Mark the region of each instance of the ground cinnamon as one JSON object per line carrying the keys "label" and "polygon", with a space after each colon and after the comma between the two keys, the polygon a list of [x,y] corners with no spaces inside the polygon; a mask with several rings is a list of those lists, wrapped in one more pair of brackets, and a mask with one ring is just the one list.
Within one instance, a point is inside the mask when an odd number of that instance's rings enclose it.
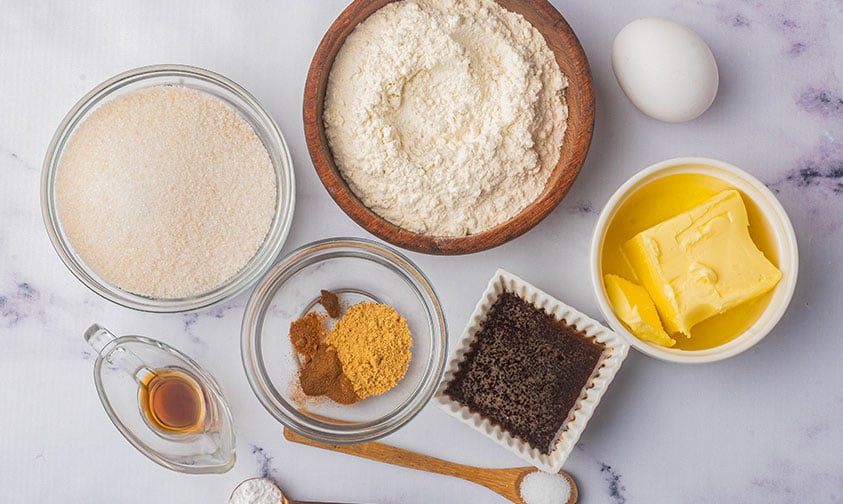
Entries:
{"label": "ground cinnamon", "polygon": [[302,391],[309,396],[320,396],[324,395],[341,404],[351,404],[359,400],[349,379],[343,374],[343,370],[335,349],[322,343],[318,347],[310,360],[304,363],[300,369],[299,377]]}
{"label": "ground cinnamon", "polygon": [[[309,396],[327,396],[339,404],[351,404],[360,400],[354,390],[352,383],[344,373],[335,349],[322,342],[325,332],[321,317],[315,312],[311,312],[291,323],[289,335],[293,347],[302,357],[299,373],[299,380],[302,391]],[[329,292],[335,298],[337,310],[340,304],[334,294]],[[330,314],[330,310],[326,305],[326,310]]]}
{"label": "ground cinnamon", "polygon": [[290,340],[296,352],[302,355],[305,360],[310,360],[316,352],[319,344],[325,334],[325,330],[317,313],[311,312],[291,323],[289,334]]}
{"label": "ground cinnamon", "polygon": [[341,308],[338,296],[332,292],[324,289],[320,291],[320,299],[319,303],[324,307],[329,317],[334,318],[338,318],[341,313]]}
{"label": "ground cinnamon", "polygon": [[335,351],[330,351],[326,345],[322,344],[318,348],[313,357],[301,367],[299,375],[301,386],[306,395],[315,396],[325,395],[332,382],[337,381],[338,376],[343,372]]}
{"label": "ground cinnamon", "polygon": [[341,404],[352,404],[361,400],[361,399],[356,393],[353,385],[349,378],[342,372],[333,386],[329,387],[325,395],[334,401]]}

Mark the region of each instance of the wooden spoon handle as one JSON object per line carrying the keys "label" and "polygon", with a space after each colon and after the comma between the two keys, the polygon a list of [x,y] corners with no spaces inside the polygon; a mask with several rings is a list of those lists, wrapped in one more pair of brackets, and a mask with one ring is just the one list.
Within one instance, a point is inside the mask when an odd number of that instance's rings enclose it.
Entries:
{"label": "wooden spoon handle", "polygon": [[457,477],[486,486],[485,482],[480,479],[476,478],[477,468],[451,462],[376,442],[368,442],[360,444],[346,445],[327,444],[314,441],[284,428],[284,435],[286,439],[298,443],[357,456],[380,462],[388,463],[408,468]]}

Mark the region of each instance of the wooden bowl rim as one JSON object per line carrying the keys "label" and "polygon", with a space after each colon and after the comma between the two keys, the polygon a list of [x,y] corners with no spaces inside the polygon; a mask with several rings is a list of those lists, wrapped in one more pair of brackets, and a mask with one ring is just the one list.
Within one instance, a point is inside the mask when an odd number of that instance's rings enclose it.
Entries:
{"label": "wooden bowl rim", "polygon": [[[316,50],[306,78],[303,102],[303,121],[306,143],[313,165],[323,185],[337,205],[356,223],[380,239],[407,250],[436,255],[455,255],[479,252],[501,245],[525,233],[534,227],[556,207],[567,193],[581,169],[591,143],[594,121],[594,98],[592,77],[585,53],[573,30],[558,10],[547,0],[495,0],[509,10],[522,14],[542,33],[561,67],[574,68],[574,72],[563,70],[569,81],[565,94],[568,109],[568,121],[559,160],[550,175],[546,187],[536,199],[512,218],[481,233],[460,237],[448,237],[417,234],[393,224],[371,210],[359,200],[340,173],[334,161],[325,133],[323,118],[325,93],[334,58],[347,37],[360,22],[383,6],[396,0],[355,0],[348,5],[327,30]],[[546,20],[553,34],[559,37],[563,51],[556,50],[543,29],[528,17]],[[517,10],[509,8],[508,4],[516,4],[522,8]],[[524,14],[524,8],[534,9],[530,16]]]}

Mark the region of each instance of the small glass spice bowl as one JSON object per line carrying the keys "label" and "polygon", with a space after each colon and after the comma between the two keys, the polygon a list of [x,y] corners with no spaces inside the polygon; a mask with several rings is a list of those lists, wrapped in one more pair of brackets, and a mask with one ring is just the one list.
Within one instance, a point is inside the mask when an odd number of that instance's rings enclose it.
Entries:
{"label": "small glass spice bowl", "polygon": [[[222,76],[200,68],[180,65],[158,65],[133,69],[111,78],[97,86],[75,104],[59,126],[47,151],[42,171],[41,202],[44,221],[52,244],[67,268],[83,283],[100,296],[125,307],[152,312],[182,312],[203,308],[238,294],[251,285],[269,269],[283,246],[291,226],[295,202],[295,187],[292,160],[285,140],[277,125],[268,113],[250,93],[234,82]],[[119,96],[155,86],[179,86],[207,93],[221,100],[240,115],[253,129],[265,148],[272,164],[276,179],[276,203],[270,227],[262,245],[251,259],[231,278],[207,291],[185,297],[161,299],[138,295],[120,288],[107,281],[90,268],[74,249],[62,225],[56,203],[56,181],[61,159],[69,140],[85,120],[103,104]],[[102,246],[121,246],[118,244],[102,244]]]}
{"label": "small glass spice bowl", "polygon": [[[428,279],[408,258],[390,247],[367,240],[352,238],[337,238],[313,242],[292,252],[271,270],[258,285],[247,305],[242,326],[241,345],[243,364],[252,389],[267,411],[292,431],[317,441],[339,444],[358,443],[377,439],[395,431],[415,416],[434,394],[445,365],[447,338],[445,317],[437,296]],[[322,289],[337,293],[343,310],[356,303],[369,301],[391,305],[407,322],[412,335],[411,358],[407,372],[395,387],[381,395],[372,396],[350,405],[341,405],[325,398],[306,397],[298,385],[299,359],[290,342],[289,332],[291,323],[309,312],[322,310],[318,303]]]}

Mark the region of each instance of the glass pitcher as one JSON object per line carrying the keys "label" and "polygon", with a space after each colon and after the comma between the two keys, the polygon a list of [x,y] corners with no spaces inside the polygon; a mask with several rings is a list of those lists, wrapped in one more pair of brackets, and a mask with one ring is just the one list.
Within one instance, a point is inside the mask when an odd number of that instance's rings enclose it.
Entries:
{"label": "glass pitcher", "polygon": [[216,382],[196,362],[177,350],[159,341],[141,336],[127,336],[117,337],[100,325],[94,324],[85,333],[85,339],[98,353],[94,368],[95,385],[104,408],[112,422],[128,441],[146,456],[162,466],[182,473],[224,473],[235,464],[235,435],[230,410]]}

